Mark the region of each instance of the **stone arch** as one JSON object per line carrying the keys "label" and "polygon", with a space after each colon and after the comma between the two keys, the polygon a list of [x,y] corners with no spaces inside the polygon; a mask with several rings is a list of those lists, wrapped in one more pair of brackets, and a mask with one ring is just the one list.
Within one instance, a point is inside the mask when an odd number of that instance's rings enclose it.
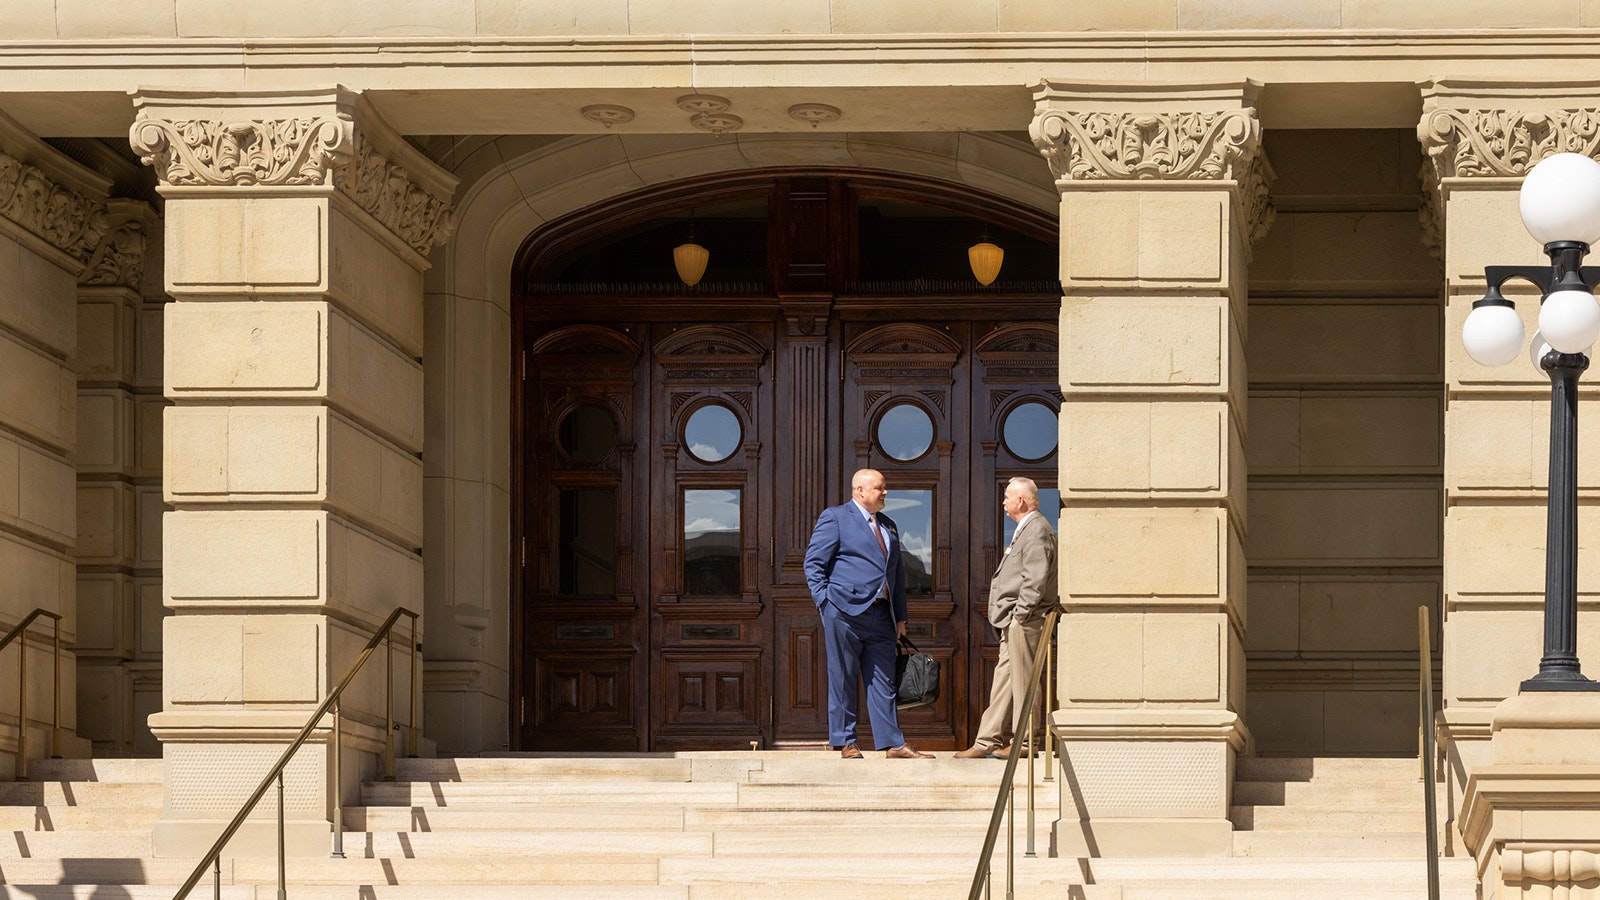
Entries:
{"label": "stone arch", "polygon": [[456,200],[457,228],[452,240],[436,252],[427,279],[425,347],[427,433],[425,515],[432,526],[424,550],[429,636],[427,734],[439,736],[441,753],[507,748],[510,736],[509,683],[517,676],[506,637],[511,623],[510,570],[511,471],[510,388],[524,361],[511,350],[513,270],[519,247],[542,224],[640,188],[711,174],[799,166],[870,170],[922,176],[983,191],[1053,214],[1060,202],[1047,165],[1026,140],[1012,135],[951,132],[923,134],[742,134],[713,139],[700,136],[611,134],[549,141],[523,137],[496,138],[458,169],[464,184]]}

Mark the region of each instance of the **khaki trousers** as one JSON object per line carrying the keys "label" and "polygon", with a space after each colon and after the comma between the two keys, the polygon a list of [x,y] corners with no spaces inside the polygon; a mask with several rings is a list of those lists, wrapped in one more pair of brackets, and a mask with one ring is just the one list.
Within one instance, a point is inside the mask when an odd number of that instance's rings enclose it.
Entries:
{"label": "khaki trousers", "polygon": [[[1035,661],[1035,653],[1045,620],[1040,618],[1024,624],[1014,621],[1001,631],[999,653],[988,705],[983,714],[973,746],[991,751],[1004,745],[1003,733],[1007,725],[1015,727],[1026,699],[1029,678]],[[1033,724],[1036,730],[1039,723],[1036,718]]]}

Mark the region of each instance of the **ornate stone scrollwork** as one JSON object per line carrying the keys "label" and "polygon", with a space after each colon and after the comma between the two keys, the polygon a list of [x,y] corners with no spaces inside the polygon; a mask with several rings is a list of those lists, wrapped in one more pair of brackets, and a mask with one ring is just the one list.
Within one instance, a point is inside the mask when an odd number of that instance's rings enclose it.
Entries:
{"label": "ornate stone scrollwork", "polygon": [[1600,110],[1463,110],[1443,108],[1426,112],[1418,126],[1418,137],[1434,167],[1436,177],[1522,177],[1534,164],[1555,153],[1574,152],[1593,157],[1600,154]]}
{"label": "ornate stone scrollwork", "polygon": [[129,221],[110,229],[91,254],[87,267],[78,280],[82,286],[122,286],[137,290],[141,285],[144,258],[149,239],[142,222]]}
{"label": "ornate stone scrollwork", "polygon": [[334,180],[336,187],[420,254],[427,255],[435,244],[443,243],[453,233],[455,218],[447,199],[433,196],[416,184],[402,166],[392,163],[359,134],[355,138],[355,161],[336,170]]}
{"label": "ornate stone scrollwork", "polygon": [[0,215],[43,239],[81,262],[86,262],[108,228],[104,204],[86,197],[51,180],[42,170],[0,152]]}
{"label": "ornate stone scrollwork", "polygon": [[1239,184],[1239,205],[1250,244],[1264,236],[1276,216],[1270,202],[1270,189],[1276,175],[1261,150],[1261,127],[1254,108],[1245,108],[1213,112],[1073,112],[1044,108],[1031,123],[1030,136],[1049,164],[1058,182],[1109,180],[1236,180]]}
{"label": "ornate stone scrollwork", "polygon": [[333,169],[353,156],[354,123],[343,116],[267,120],[223,121],[211,120],[168,121],[155,118],[138,118],[130,128],[130,143],[145,164],[153,166],[163,183],[174,185],[327,185]]}
{"label": "ornate stone scrollwork", "polygon": [[1030,127],[1031,136],[1059,180],[1188,179],[1239,179],[1259,151],[1261,128],[1253,107],[1221,112],[1184,112],[1072,113],[1048,108],[1036,116]]}

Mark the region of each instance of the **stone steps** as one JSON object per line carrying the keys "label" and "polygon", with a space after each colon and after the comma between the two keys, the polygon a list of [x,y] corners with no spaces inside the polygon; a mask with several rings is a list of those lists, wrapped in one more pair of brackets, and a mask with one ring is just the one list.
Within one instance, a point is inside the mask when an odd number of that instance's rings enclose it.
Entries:
{"label": "stone steps", "polygon": [[[966,895],[1002,768],[997,761],[841,761],[832,753],[764,751],[725,753],[515,756],[397,761],[397,780],[363,783],[362,804],[345,809],[347,859],[289,858],[287,873],[295,900],[360,900],[602,898],[618,900],[750,900],[776,898],[905,900]],[[1424,899],[1420,791],[1413,760],[1246,760],[1241,760],[1232,813],[1236,825],[1234,857],[1208,860],[1092,860],[1023,858],[1025,806],[1019,801],[1015,867],[1019,896],[1117,900],[1267,900],[1302,894],[1326,900]],[[158,761],[58,761],[34,769],[39,780],[9,788],[19,805],[0,807],[16,838],[0,845],[0,899],[169,900],[193,861],[149,858],[149,827],[161,815]],[[276,900],[276,860],[240,857],[223,859],[223,897],[233,900]],[[1448,900],[1468,900],[1477,892],[1471,860],[1442,860]],[[1045,853],[1060,790],[1045,782],[1036,795],[1039,850]],[[993,860],[996,896],[1003,894],[1005,836]],[[192,897],[211,897],[209,876]]]}

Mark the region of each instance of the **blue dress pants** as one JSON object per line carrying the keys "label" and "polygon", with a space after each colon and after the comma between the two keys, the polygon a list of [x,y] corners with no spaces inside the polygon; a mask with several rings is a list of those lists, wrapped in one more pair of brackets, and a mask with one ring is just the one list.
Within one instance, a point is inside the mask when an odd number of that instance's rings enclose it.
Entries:
{"label": "blue dress pants", "polygon": [[896,705],[895,664],[896,632],[888,602],[878,602],[859,615],[852,615],[826,602],[820,610],[824,626],[827,653],[830,745],[838,747],[857,741],[858,701],[857,684],[865,676],[867,702],[876,749],[890,749],[906,743],[899,727]]}

